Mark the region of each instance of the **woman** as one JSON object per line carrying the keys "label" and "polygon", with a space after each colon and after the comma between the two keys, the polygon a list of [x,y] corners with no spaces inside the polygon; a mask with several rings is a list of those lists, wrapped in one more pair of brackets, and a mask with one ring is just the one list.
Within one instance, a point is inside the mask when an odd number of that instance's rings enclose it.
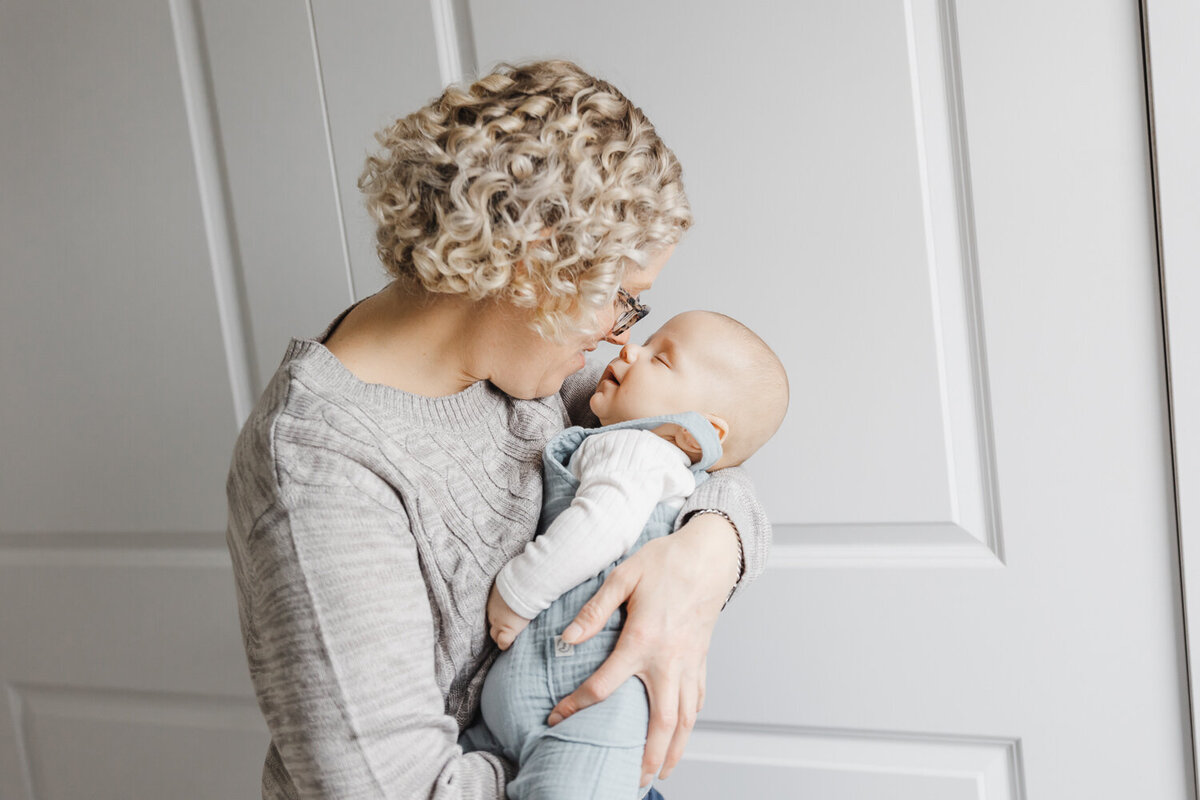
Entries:
{"label": "woman", "polygon": [[[513,765],[483,749],[473,723],[484,676],[497,652],[488,635],[484,608],[495,573],[533,537],[539,509],[541,447],[568,422],[588,423],[587,401],[598,375],[584,368],[584,355],[602,339],[623,345],[640,314],[636,297],[650,287],[691,219],[677,162],[643,114],[615,89],[564,61],[501,68],[464,91],[456,88],[379,134],[383,152],[369,160],[360,182],[378,226],[378,253],[393,279],[385,289],[344,311],[318,340],[296,338],[238,438],[228,483],[231,548],[251,677],[273,738],[263,774],[263,797],[503,798]],[[765,560],[770,530],[740,471],[724,470],[691,498],[678,532],[642,549],[615,572],[576,620],[586,639],[624,602],[629,614],[618,646],[604,666],[555,708],[550,723],[602,699],[632,675],[645,681],[652,708],[643,772],[668,774],[680,757],[703,699],[705,656],[716,617],[734,586],[756,576]]]}

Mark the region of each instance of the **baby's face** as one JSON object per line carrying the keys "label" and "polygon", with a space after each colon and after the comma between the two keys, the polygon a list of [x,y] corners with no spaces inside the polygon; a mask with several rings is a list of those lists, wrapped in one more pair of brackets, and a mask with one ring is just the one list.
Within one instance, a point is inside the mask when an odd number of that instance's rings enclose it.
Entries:
{"label": "baby's face", "polygon": [[640,346],[630,343],[623,348],[620,355],[608,365],[590,401],[591,408],[603,425],[635,419],[689,411],[710,412],[709,400],[718,379],[722,345],[711,326],[706,324],[702,314],[686,313],[672,318]]}

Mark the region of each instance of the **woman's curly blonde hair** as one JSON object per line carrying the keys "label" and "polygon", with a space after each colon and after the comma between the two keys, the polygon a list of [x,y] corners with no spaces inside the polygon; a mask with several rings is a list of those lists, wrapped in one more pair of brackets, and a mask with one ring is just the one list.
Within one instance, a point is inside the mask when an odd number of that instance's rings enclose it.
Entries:
{"label": "woman's curly blonde hair", "polygon": [[462,293],[473,299],[501,298],[534,311],[534,329],[552,339],[581,329],[579,319],[612,303],[629,261],[642,266],[650,255],[677,242],[692,221],[677,159],[642,112],[617,89],[567,61],[545,61],[516,66],[504,64],[464,90],[453,85],[431,103],[376,134],[383,151],[368,158],[359,182],[368,210],[377,223],[377,252],[388,273],[395,278],[414,278],[429,292]]}

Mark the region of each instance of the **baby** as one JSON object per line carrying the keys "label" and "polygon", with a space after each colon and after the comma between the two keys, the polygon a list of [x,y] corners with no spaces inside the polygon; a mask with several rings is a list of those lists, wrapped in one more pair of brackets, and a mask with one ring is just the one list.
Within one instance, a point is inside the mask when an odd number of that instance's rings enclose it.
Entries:
{"label": "baby", "polygon": [[637,798],[648,719],[647,695],[641,680],[630,678],[604,701],[579,711],[550,728],[545,721],[558,700],[575,690],[610,655],[621,629],[623,609],[614,614],[599,634],[572,646],[558,636],[597,590],[613,567],[652,538],[669,534],[686,499],[711,470],[741,464],[774,434],[783,419],[788,400],[787,376],[778,358],[760,338],[736,320],[714,312],[695,311],[673,317],[641,346],[630,344],[606,368],[589,403],[603,428],[567,428],[545,447],[543,510],[537,537],[498,573],[487,607],[491,635],[503,651],[486,677],[481,700],[484,721],[507,757],[519,765],[518,775],[508,786],[508,798],[578,797],[585,786],[594,798]]}

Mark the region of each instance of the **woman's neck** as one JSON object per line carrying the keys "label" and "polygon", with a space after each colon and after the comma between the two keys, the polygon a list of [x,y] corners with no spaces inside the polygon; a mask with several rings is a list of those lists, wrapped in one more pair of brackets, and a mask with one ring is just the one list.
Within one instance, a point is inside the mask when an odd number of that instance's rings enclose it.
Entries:
{"label": "woman's neck", "polygon": [[363,301],[346,316],[324,344],[352,374],[364,382],[383,384],[414,394],[429,397],[442,397],[458,393],[488,375],[487,358],[496,325],[495,304],[472,301],[458,295],[430,293],[395,280],[384,289]]}

